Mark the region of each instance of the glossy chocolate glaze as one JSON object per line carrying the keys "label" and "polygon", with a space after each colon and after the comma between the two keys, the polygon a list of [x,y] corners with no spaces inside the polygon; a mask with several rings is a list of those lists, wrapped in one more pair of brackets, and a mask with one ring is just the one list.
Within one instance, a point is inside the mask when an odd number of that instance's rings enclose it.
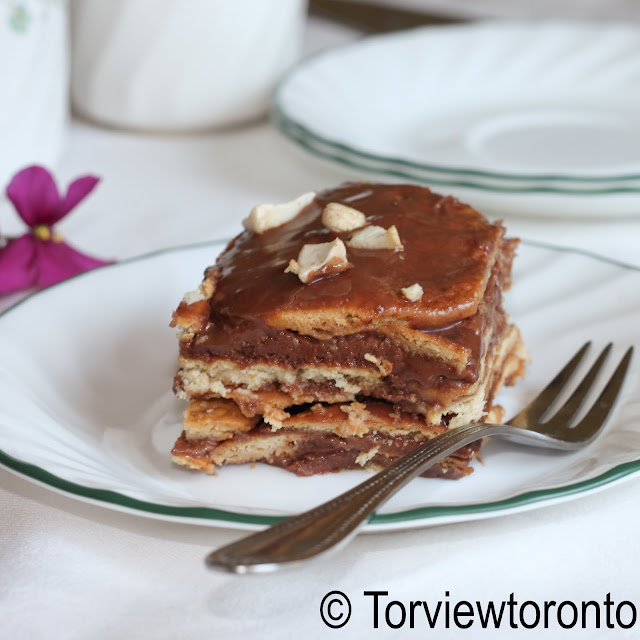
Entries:
{"label": "glossy chocolate glaze", "polygon": [[[245,231],[233,240],[217,262],[216,269],[220,273],[212,305],[220,315],[232,317],[245,316],[261,319],[266,325],[274,312],[336,308],[343,313],[352,308],[360,315],[375,319],[385,316],[406,317],[414,327],[433,328],[448,325],[474,314],[482,296],[497,244],[505,232],[501,224],[491,224],[478,212],[450,197],[442,197],[422,187],[407,185],[387,185],[355,183],[322,192],[292,221],[261,234]],[[337,234],[324,227],[321,221],[322,210],[330,202],[339,202],[355,208],[367,215],[367,223],[384,227],[396,226],[404,247],[404,251],[356,249],[347,246],[347,255],[353,269],[303,285],[295,275],[284,271],[290,260],[297,257],[303,245],[328,242],[339,236],[346,242],[352,233]],[[419,282],[424,292],[420,302],[408,302],[399,290]]]}

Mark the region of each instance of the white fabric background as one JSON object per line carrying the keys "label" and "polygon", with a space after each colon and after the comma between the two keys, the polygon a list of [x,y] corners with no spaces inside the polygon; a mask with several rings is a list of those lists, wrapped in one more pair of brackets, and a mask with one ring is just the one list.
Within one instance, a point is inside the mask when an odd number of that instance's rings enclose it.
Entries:
{"label": "white fabric background", "polygon": [[[202,561],[208,550],[237,538],[241,532],[152,520],[76,501],[0,469],[0,636],[8,638],[191,638],[396,637],[403,632],[412,637],[512,638],[527,635],[525,630],[432,630],[418,624],[415,630],[372,629],[372,602],[363,596],[363,590],[389,590],[391,600],[437,600],[450,593],[450,601],[507,599],[512,591],[518,600],[603,600],[609,591],[614,601],[632,600],[640,611],[640,555],[638,547],[640,480],[634,479],[598,494],[568,503],[508,517],[421,530],[360,536],[341,554],[284,573],[266,576],[228,576],[207,571]],[[110,131],[75,121],[58,174],[63,181],[89,171],[105,177],[98,189],[59,229],[79,248],[103,257],[123,258],[163,247],[232,236],[240,229],[240,220],[257,202],[274,201],[357,176],[339,167],[333,169],[294,149],[266,122],[225,132],[160,138]],[[512,235],[579,247],[640,265],[640,219],[610,222],[542,222],[514,218],[506,221]],[[353,603],[353,616],[345,629],[333,631],[323,626],[318,612],[322,596],[335,589],[345,592]],[[307,35],[307,50],[351,37],[351,32],[315,22]],[[542,637],[607,638],[607,630],[572,630],[560,635],[557,627],[527,633]],[[6,234],[19,231],[6,202],[0,205],[0,227]],[[610,637],[637,637],[618,628]]]}

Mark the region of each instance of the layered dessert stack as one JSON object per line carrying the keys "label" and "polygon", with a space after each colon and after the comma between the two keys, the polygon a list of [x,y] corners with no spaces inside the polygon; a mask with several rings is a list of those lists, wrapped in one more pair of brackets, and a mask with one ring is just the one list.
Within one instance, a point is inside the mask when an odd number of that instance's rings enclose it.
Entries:
{"label": "layered dessert stack", "polygon": [[[522,375],[527,355],[519,333],[502,308],[502,291],[509,287],[511,266],[517,240],[505,239],[503,225],[491,222],[467,205],[417,186],[352,183],[277,205],[258,205],[245,222],[246,230],[230,242],[213,267],[208,268],[200,288],[184,297],[172,319],[179,331],[180,355],[174,390],[179,397],[189,401],[182,432],[172,452],[174,462],[211,473],[220,465],[262,461],[304,475],[356,468],[379,469],[436,435],[472,421],[499,420],[501,411],[493,403],[499,388]],[[435,476],[455,478],[468,474],[480,444],[475,442],[445,459],[428,473]]]}

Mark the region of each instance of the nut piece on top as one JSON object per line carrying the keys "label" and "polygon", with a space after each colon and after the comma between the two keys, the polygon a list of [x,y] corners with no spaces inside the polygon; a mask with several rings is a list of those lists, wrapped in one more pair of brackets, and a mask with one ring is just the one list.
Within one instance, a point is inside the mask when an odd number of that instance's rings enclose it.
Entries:
{"label": "nut piece on top", "polygon": [[424,293],[423,289],[420,284],[416,283],[408,287],[402,288],[401,291],[402,295],[410,302],[415,302],[421,299]]}
{"label": "nut piece on top", "polygon": [[348,246],[355,248],[368,249],[384,249],[403,250],[404,248],[395,225],[393,225],[387,229],[375,225],[371,225],[354,233],[351,239],[347,242]]}
{"label": "nut piece on top", "polygon": [[316,194],[315,192],[308,192],[291,201],[278,204],[260,204],[253,208],[248,218],[242,221],[245,229],[261,234],[270,229],[278,227],[293,219],[308,205],[312,202]]}
{"label": "nut piece on top", "polygon": [[187,292],[183,297],[178,308],[173,315],[172,326],[178,327],[178,333],[180,341],[189,341],[194,337],[195,333],[202,329],[208,318],[210,311],[208,300],[212,297],[215,287],[215,281],[210,277],[205,277],[200,286],[195,290]]}
{"label": "nut piece on top", "polygon": [[337,238],[331,242],[315,244],[306,244],[302,247],[297,260],[291,260],[284,273],[295,273],[303,283],[307,284],[319,278],[339,273],[353,266],[347,260],[346,248],[341,239]]}
{"label": "nut piece on top", "polygon": [[325,227],[336,233],[342,233],[351,231],[363,227],[366,223],[366,217],[361,211],[340,203],[335,202],[331,202],[325,206],[322,215],[322,222]]}

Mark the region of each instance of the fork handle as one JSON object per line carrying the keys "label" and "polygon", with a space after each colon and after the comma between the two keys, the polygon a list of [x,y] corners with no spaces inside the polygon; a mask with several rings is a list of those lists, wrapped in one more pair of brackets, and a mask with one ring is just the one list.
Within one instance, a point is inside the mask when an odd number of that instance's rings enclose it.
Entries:
{"label": "fork handle", "polygon": [[298,562],[315,556],[347,542],[377,507],[381,505],[412,479],[463,446],[486,436],[508,433],[514,429],[503,425],[480,423],[471,424],[451,430],[432,439],[400,459],[386,469],[341,495],[306,512],[284,520],[266,529],[223,547],[209,554],[206,560],[207,567],[235,573],[263,572],[273,570],[283,565]]}

